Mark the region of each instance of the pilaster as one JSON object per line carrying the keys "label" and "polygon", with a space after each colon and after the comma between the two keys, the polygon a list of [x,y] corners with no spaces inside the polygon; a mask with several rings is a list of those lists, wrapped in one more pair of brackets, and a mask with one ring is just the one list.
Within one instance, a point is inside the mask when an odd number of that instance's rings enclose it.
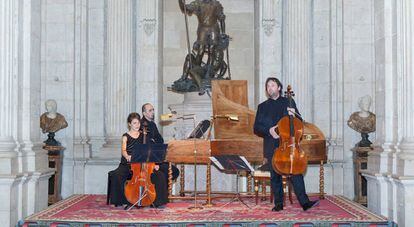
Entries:
{"label": "pilaster", "polygon": [[[135,17],[136,21],[136,47],[135,45],[136,61],[135,67],[136,73],[136,79],[134,84],[136,85],[136,111],[141,114],[141,106],[146,103],[153,103],[155,110],[155,117],[162,113],[163,101],[162,95],[163,89],[162,73],[163,65],[162,59],[163,51],[163,18],[162,1],[156,0],[143,0],[136,3],[136,13]],[[158,121],[157,117],[154,121]]]}
{"label": "pilaster", "polygon": [[105,108],[106,116],[105,120],[106,142],[101,150],[103,157],[110,158],[120,158],[121,135],[127,130],[127,125],[126,118],[131,111],[135,111],[133,93],[134,95],[133,67],[133,5],[133,0],[107,0],[107,52],[105,96]]}
{"label": "pilaster", "polygon": [[270,77],[276,77],[280,79],[282,76],[282,25],[283,0],[262,0],[260,1],[256,1],[256,9],[255,13],[256,29],[255,35],[256,49],[256,55],[255,59],[257,68],[256,69],[256,74],[258,75],[255,79],[256,88],[255,91],[255,99],[256,105],[267,99],[264,85],[267,78]]}
{"label": "pilaster", "polygon": [[293,90],[297,95],[295,98],[297,105],[304,119],[312,119],[313,107],[313,97],[311,92],[312,78],[312,72],[311,68],[312,64],[312,26],[313,22],[312,17],[312,10],[313,0],[285,0],[283,3],[283,30],[282,45],[283,57],[282,80],[284,83],[285,87],[289,84],[293,86]]}

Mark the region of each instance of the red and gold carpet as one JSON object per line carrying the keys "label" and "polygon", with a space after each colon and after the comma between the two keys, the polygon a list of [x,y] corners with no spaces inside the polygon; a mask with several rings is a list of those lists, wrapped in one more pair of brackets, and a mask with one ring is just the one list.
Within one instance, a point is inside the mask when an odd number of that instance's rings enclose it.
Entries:
{"label": "red and gold carpet", "polygon": [[326,196],[326,199],[320,201],[320,205],[304,212],[297,202],[293,204],[288,204],[282,212],[271,212],[272,205],[268,201],[262,202],[256,206],[253,199],[245,199],[245,201],[251,208],[249,209],[238,201],[225,205],[226,201],[218,202],[212,207],[194,211],[187,209],[194,203],[190,201],[176,201],[169,203],[166,207],[161,209],[149,208],[133,209],[129,211],[125,211],[122,207],[106,206],[106,195],[74,195],[69,198],[59,202],[38,213],[32,215],[26,218],[25,223],[29,226],[58,225],[62,226],[69,225],[94,225],[99,223],[99,226],[121,226],[139,224],[151,224],[151,226],[193,226],[219,226],[223,225],[238,226],[356,226],[394,226],[394,224],[383,217],[375,214],[371,212],[364,207],[341,196]]}

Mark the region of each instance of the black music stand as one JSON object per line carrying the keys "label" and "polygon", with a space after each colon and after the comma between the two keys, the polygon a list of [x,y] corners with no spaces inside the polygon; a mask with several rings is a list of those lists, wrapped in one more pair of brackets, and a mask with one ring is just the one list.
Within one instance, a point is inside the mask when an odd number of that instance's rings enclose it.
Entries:
{"label": "black music stand", "polygon": [[164,161],[166,155],[168,144],[143,144],[135,143],[131,148],[131,163],[139,163],[152,162],[159,163]]}
{"label": "black music stand", "polygon": [[236,194],[234,198],[229,202],[227,204],[223,205],[223,207],[231,203],[236,200],[240,201],[242,203],[247,207],[250,208],[242,199],[239,190],[239,176],[241,172],[247,172],[249,173],[254,171],[254,170],[247,160],[246,160],[244,156],[232,155],[219,155],[221,156],[216,156],[210,157],[210,159],[222,172],[233,174],[231,173],[236,173]]}
{"label": "black music stand", "polygon": [[190,134],[188,137],[188,139],[195,138],[201,138],[210,127],[211,123],[210,120],[204,120],[198,123],[198,124]]}
{"label": "black music stand", "polygon": [[[169,144],[143,144],[135,143],[131,148],[131,159],[130,163],[144,163],[151,162],[155,163],[164,162],[168,145]],[[129,210],[133,207],[139,205],[141,201],[141,199],[139,199],[139,200],[129,207],[127,210]],[[147,192],[146,191],[142,191],[140,190],[139,194],[140,194],[139,198],[143,198]]]}

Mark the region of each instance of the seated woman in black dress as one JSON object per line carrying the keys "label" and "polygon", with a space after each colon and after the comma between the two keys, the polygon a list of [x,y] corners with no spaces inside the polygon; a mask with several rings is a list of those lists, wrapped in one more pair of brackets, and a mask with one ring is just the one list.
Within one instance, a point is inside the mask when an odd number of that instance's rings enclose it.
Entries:
{"label": "seated woman in black dress", "polygon": [[[140,120],[141,119],[139,114],[135,112],[129,114],[127,120],[129,131],[122,136],[121,162],[118,167],[118,168],[110,172],[111,188],[110,199],[110,203],[116,206],[125,205],[129,206],[131,205],[127,200],[124,193],[125,184],[127,180],[131,178],[132,175],[130,163],[131,157],[131,149],[134,143],[143,143],[143,133],[139,130],[141,125]],[[159,166],[155,164],[154,171],[151,176],[151,182],[154,184],[156,193],[156,198],[153,204],[154,207],[158,207],[163,205],[168,202],[168,198],[167,183],[165,178],[161,171],[159,171]]]}

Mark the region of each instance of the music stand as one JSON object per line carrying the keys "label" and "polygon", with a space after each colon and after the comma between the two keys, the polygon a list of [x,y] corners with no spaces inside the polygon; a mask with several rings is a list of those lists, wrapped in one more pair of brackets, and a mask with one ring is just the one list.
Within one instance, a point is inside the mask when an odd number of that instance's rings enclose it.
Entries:
{"label": "music stand", "polygon": [[211,123],[210,120],[204,120],[200,122],[199,122],[197,126],[195,128],[190,134],[188,137],[188,139],[195,138],[202,138],[207,131],[210,127]]}
{"label": "music stand", "polygon": [[224,205],[223,206],[223,207],[231,203],[236,200],[240,201],[242,203],[247,207],[250,208],[242,199],[239,190],[239,177],[240,173],[244,171],[247,172],[253,172],[254,170],[250,164],[245,158],[244,156],[232,155],[219,155],[221,156],[216,156],[210,157],[210,160],[222,171],[226,173],[236,173],[236,194],[234,198],[229,202]]}
{"label": "music stand", "polygon": [[[142,144],[136,143],[132,145],[131,150],[131,159],[130,163],[142,163],[153,162],[153,163],[164,162],[168,145],[169,144]],[[138,200],[135,203],[127,209],[128,210],[133,209],[131,208],[138,205],[141,201],[147,192],[148,191],[142,191],[144,192],[139,192],[140,194],[139,198],[142,198]]]}
{"label": "music stand", "polygon": [[131,163],[138,163],[155,162],[155,163],[164,162],[168,145],[169,144],[142,144],[136,143],[132,145],[131,150]]}

